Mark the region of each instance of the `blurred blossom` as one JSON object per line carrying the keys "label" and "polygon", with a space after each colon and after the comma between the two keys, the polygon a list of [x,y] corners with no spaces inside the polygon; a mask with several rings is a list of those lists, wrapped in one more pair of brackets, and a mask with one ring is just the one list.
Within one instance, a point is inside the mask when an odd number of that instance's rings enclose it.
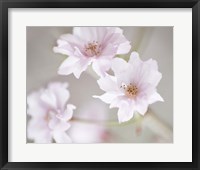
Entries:
{"label": "blurred blossom", "polygon": [[52,143],[54,139],[55,143],[69,143],[72,141],[69,137],[66,133],[66,132],[70,127],[70,125],[68,121],[70,120],[73,114],[73,110],[75,109],[75,106],[71,104],[67,104],[70,94],[69,96],[69,91],[67,89],[68,85],[69,84],[65,83],[53,82],[55,83],[50,83],[46,89],[43,88],[28,95],[27,100],[28,107],[27,112],[31,117],[30,121],[28,122],[27,131],[27,135],[29,139],[33,139],[35,143]]}
{"label": "blurred blossom", "polygon": [[100,96],[93,96],[99,98],[106,103],[110,104],[110,109],[115,107],[119,108],[118,113],[118,119],[120,123],[130,120],[133,116],[135,112],[137,112],[143,115],[147,112],[148,105],[158,101],[163,101],[162,97],[157,93],[156,87],[163,75],[158,71],[158,66],[155,60],[150,59],[144,62],[140,60],[138,53],[134,52],[131,54],[128,64],[125,60],[118,58],[113,59],[112,67],[111,67],[114,73],[114,76],[108,75],[99,79],[98,83],[101,89],[107,92]]}
{"label": "blurred blossom", "polygon": [[61,35],[57,42],[58,46],[54,48],[54,52],[64,54],[69,56],[61,65],[58,70],[58,74],[64,75],[68,75],[73,73],[76,78],[79,78],[82,72],[86,70],[88,66],[92,63],[93,69],[99,76],[105,76],[105,72],[109,70],[111,65],[111,61],[114,56],[118,54],[124,54],[128,53],[131,47],[129,41],[124,37],[123,32],[120,28],[114,27],[74,27],[73,34],[67,34]]}
{"label": "blurred blossom", "polygon": [[85,103],[84,107],[80,108],[80,113],[79,111],[78,115],[74,115],[74,121],[72,121],[72,125],[69,131],[69,134],[71,138],[74,143],[94,143],[107,142],[110,138],[110,134],[108,130],[106,128],[103,123],[106,121],[108,114],[105,105],[102,104],[98,102],[90,102],[86,104]]}

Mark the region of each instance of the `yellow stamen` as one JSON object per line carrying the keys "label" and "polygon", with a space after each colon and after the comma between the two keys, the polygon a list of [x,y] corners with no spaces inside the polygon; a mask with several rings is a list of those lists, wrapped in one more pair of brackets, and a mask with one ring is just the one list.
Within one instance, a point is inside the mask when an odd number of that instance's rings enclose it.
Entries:
{"label": "yellow stamen", "polygon": [[97,41],[93,41],[92,43],[88,43],[87,47],[86,45],[85,47],[85,51],[89,57],[98,56],[100,55],[101,49],[101,45],[99,45]]}
{"label": "yellow stamen", "polygon": [[133,98],[138,94],[138,90],[137,86],[136,86],[131,83],[128,85],[122,85],[121,88],[123,88],[125,91],[125,95],[130,98]]}

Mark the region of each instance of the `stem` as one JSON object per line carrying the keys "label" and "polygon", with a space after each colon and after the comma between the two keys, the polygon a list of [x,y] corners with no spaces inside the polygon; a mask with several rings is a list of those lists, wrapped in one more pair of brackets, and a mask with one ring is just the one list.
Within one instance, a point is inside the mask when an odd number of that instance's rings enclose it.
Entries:
{"label": "stem", "polygon": [[113,127],[111,126],[120,127],[125,126],[137,123],[138,124],[142,123],[141,124],[143,128],[144,127],[148,128],[156,134],[161,137],[167,142],[172,142],[173,140],[173,133],[172,129],[157,117],[152,112],[148,112],[144,115],[146,116],[140,116],[139,114],[135,114],[133,118],[130,120],[126,122],[120,123],[118,121],[114,120],[91,120],[79,118],[73,118],[69,121],[72,122],[76,122],[90,124],[95,124],[107,126]]}
{"label": "stem", "polygon": [[135,117],[128,121],[120,123],[118,121],[112,120],[91,120],[78,118],[74,118],[69,121],[71,122],[76,122],[83,123],[96,124],[108,126],[126,126],[137,122],[142,120],[142,117],[138,115],[135,116]]}

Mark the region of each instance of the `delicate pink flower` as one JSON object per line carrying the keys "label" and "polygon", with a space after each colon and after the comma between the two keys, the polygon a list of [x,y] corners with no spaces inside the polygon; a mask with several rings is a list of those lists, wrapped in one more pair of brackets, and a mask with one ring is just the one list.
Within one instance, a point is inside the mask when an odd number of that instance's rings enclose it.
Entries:
{"label": "delicate pink flower", "polygon": [[41,89],[38,91],[32,93],[27,97],[27,101],[28,107],[27,112],[31,117],[30,121],[28,122],[27,133],[29,139],[33,139],[35,143],[52,143],[53,139],[57,143],[68,143],[72,141],[66,133],[66,130],[68,130],[70,126],[68,120],[70,120],[73,114],[73,110],[75,109],[75,106],[71,104],[67,104],[67,102],[69,98],[69,92],[67,89],[68,84],[64,83],[54,82],[55,83],[50,83],[46,89]]}
{"label": "delicate pink flower", "polygon": [[110,104],[110,109],[115,107],[119,108],[118,113],[118,118],[119,122],[124,122],[130,120],[133,116],[135,111],[143,115],[147,112],[148,105],[158,101],[163,101],[162,97],[157,93],[156,87],[163,75],[158,71],[157,61],[150,59],[144,62],[140,60],[138,53],[134,52],[131,55],[128,63],[124,60],[119,58],[115,58],[111,67],[115,75],[116,76],[107,75],[99,79],[98,83],[101,89],[107,92],[100,96],[93,96],[99,98],[106,103]]}
{"label": "delicate pink flower", "polygon": [[101,76],[104,76],[106,71],[110,70],[111,62],[112,58],[117,54],[123,54],[128,53],[131,47],[129,41],[124,37],[123,32],[120,28],[114,27],[74,27],[73,34],[69,34],[61,35],[57,42],[58,46],[54,48],[54,52],[64,54],[69,56],[61,65],[59,68],[58,73],[62,75],[68,75],[72,73],[74,74],[76,78],[79,78],[82,72],[86,70],[88,66],[92,63],[93,68],[96,73]]}
{"label": "delicate pink flower", "polygon": [[105,141],[109,140],[109,134],[108,130],[104,127],[102,123],[106,121],[107,118],[106,109],[105,105],[102,104],[98,102],[90,102],[86,104],[85,103],[85,107],[81,107],[80,112],[75,116],[74,117],[74,121],[72,121],[72,126],[69,131],[69,134],[71,138],[74,143],[94,143],[107,142]]}

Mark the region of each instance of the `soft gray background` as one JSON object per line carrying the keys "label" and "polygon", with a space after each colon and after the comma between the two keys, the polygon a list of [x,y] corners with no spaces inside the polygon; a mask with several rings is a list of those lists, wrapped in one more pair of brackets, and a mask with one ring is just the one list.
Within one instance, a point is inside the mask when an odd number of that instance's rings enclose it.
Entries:
{"label": "soft gray background", "polygon": [[[116,134],[115,140],[110,142],[172,142],[173,120],[173,27],[121,27],[124,31],[126,38],[131,41],[132,48],[130,52],[126,57],[126,59],[133,50],[139,52],[140,56],[142,60],[147,60],[150,58],[154,59],[158,62],[159,70],[163,76],[157,88],[159,93],[163,98],[165,102],[158,102],[153,104],[149,107],[156,119],[150,122],[156,122],[155,124],[148,126],[143,130],[142,134],[138,136],[135,132],[136,126],[134,125],[120,127],[109,127],[111,132]],[[59,54],[55,54],[52,49],[56,45],[56,41],[61,34],[72,33],[72,27],[27,27],[27,94],[45,85],[50,81],[55,80],[66,81],[70,83],[69,89],[71,96],[69,102],[75,104],[77,108],[81,107],[91,100],[95,100],[91,96],[95,94],[101,94],[104,92],[98,88],[95,75],[94,76],[89,68],[87,73],[84,72],[78,81],[73,75],[65,76],[61,76],[57,75],[57,70],[60,65],[66,56]],[[117,121],[116,110],[112,109],[109,117]],[[166,133],[171,139],[164,140],[166,135],[161,133]],[[104,106],[108,108],[108,105]],[[156,134],[159,137],[155,137]]]}

